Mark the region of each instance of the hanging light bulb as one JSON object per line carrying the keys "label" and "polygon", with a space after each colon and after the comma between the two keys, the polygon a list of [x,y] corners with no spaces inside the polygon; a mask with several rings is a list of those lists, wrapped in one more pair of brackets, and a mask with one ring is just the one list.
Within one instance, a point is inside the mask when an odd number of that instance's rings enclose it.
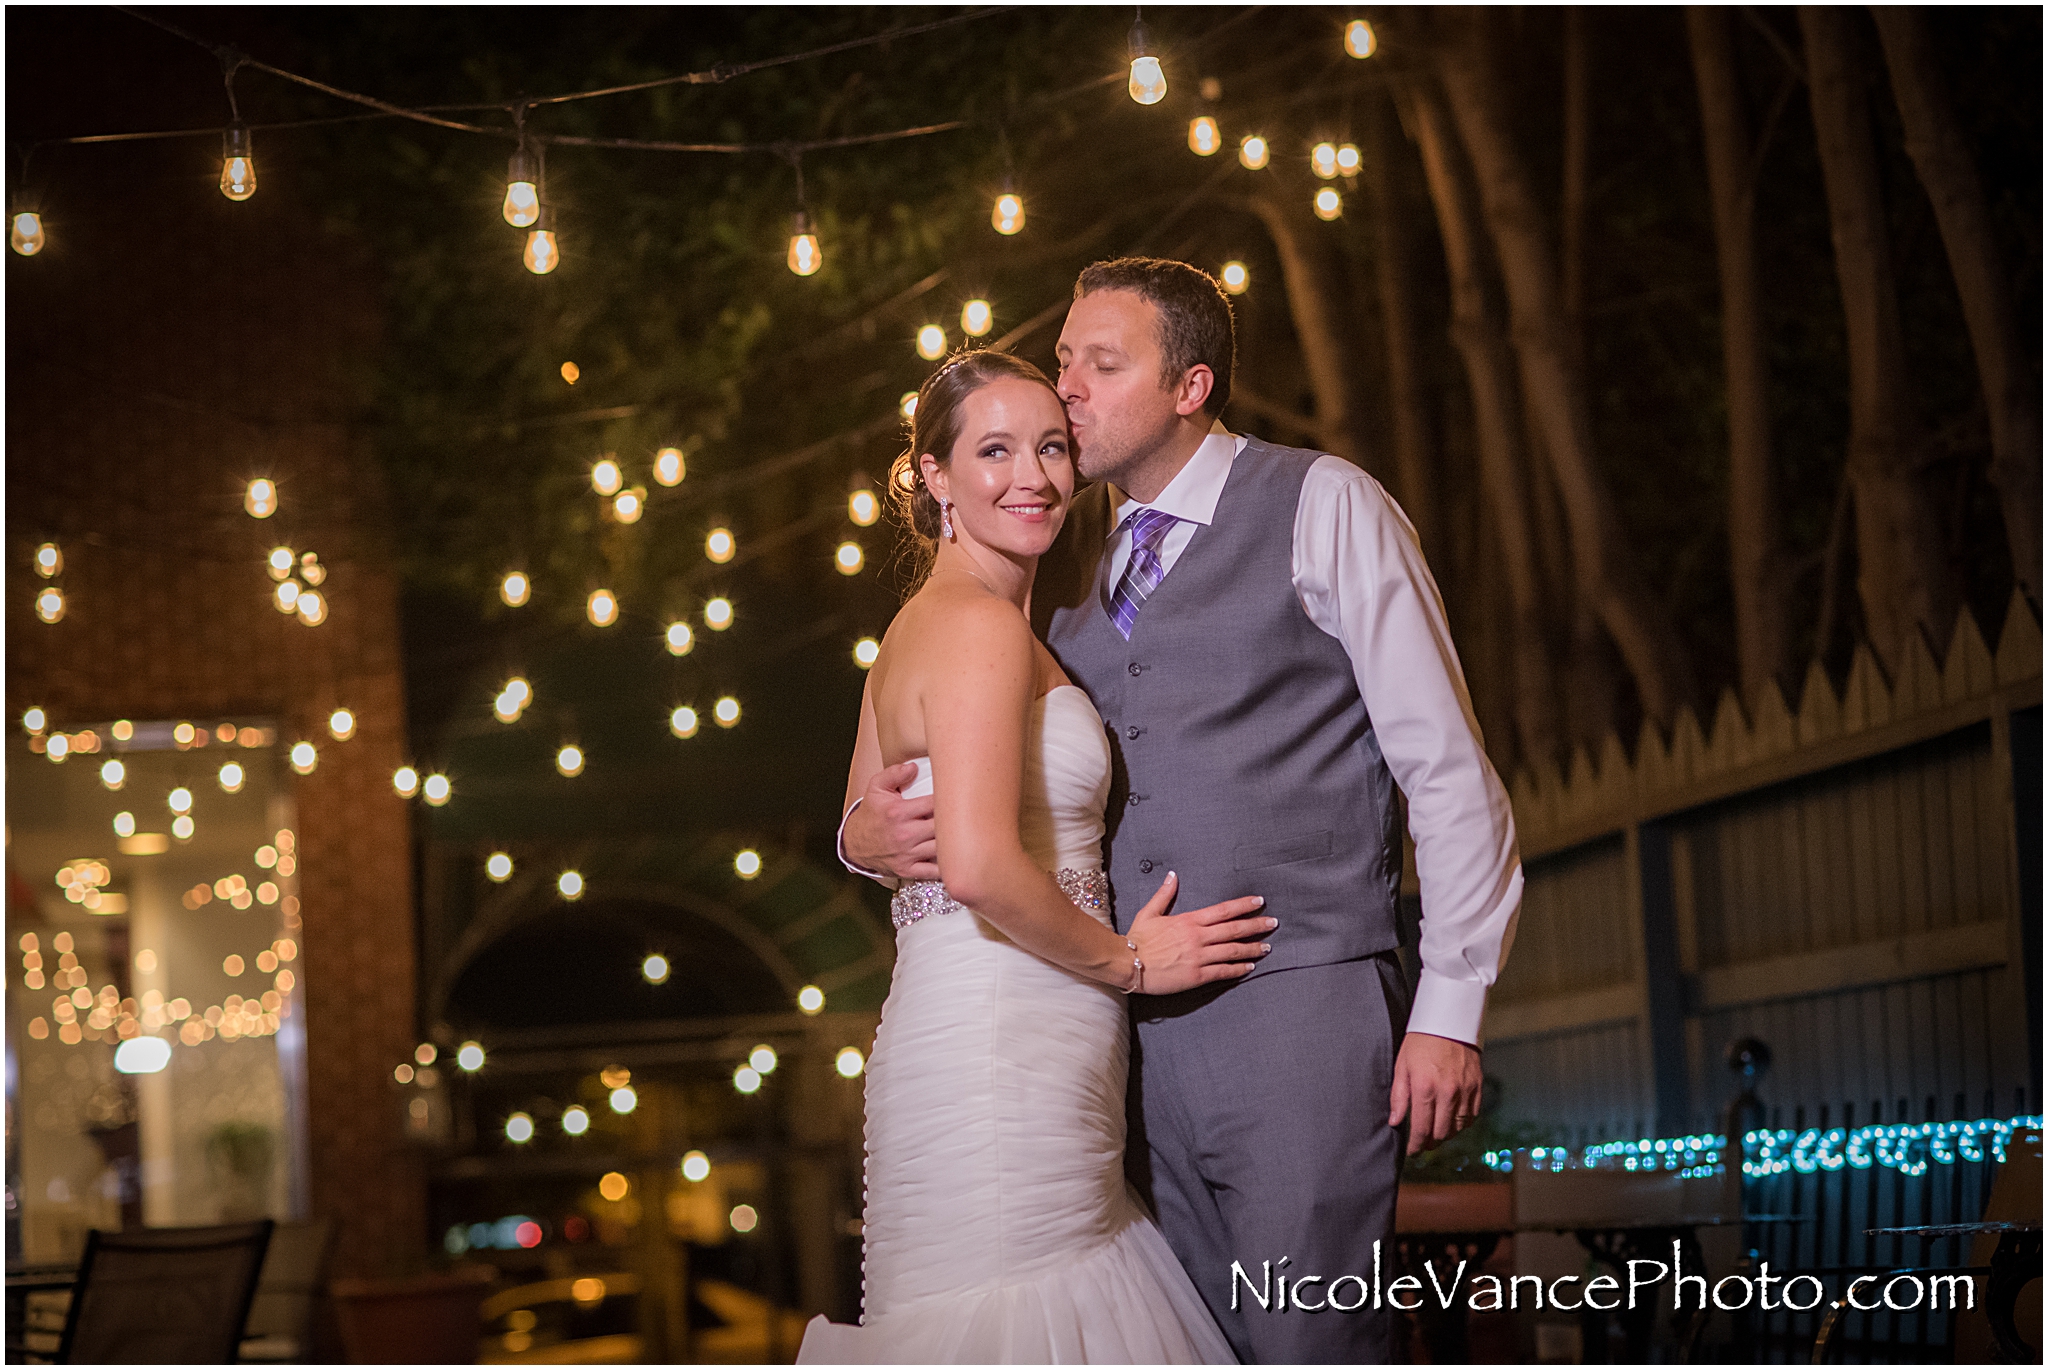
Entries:
{"label": "hanging light bulb", "polygon": [[590,479],[593,489],[600,495],[608,498],[618,493],[622,486],[622,472],[617,462],[609,455],[592,466]]}
{"label": "hanging light bulb", "polygon": [[1233,295],[1242,295],[1248,288],[1248,270],[1243,262],[1234,260],[1225,263],[1220,272],[1220,281],[1226,292]]}
{"label": "hanging light bulb", "polygon": [[1354,19],[1347,25],[1345,33],[1345,51],[1353,58],[1363,60],[1372,57],[1377,48],[1377,38],[1372,26],[1365,19]]}
{"label": "hanging light bulb", "polygon": [[631,524],[638,521],[645,507],[646,492],[643,487],[636,487],[629,490],[623,490],[614,498],[612,507],[614,518],[622,524]]}
{"label": "hanging light bulb", "polygon": [[558,751],[556,758],[556,765],[559,772],[566,777],[578,776],[584,768],[585,756],[581,748],[573,744],[564,744]]}
{"label": "hanging light bulb", "polygon": [[42,589],[35,598],[35,606],[38,619],[47,624],[55,624],[63,618],[66,611],[65,597],[61,589],[55,586],[49,586]]}
{"label": "hanging light bulb", "polygon": [[670,718],[670,729],[676,737],[685,739],[695,736],[699,729],[699,719],[695,710],[687,706],[681,706],[672,711]]}
{"label": "hanging light bulb", "polygon": [[1314,210],[1318,218],[1325,221],[1332,221],[1342,216],[1343,208],[1342,195],[1333,187],[1325,186],[1316,191],[1313,201]]}
{"label": "hanging light bulb", "polygon": [[1214,118],[1203,114],[1190,121],[1188,136],[1188,144],[1191,151],[1197,155],[1205,157],[1210,156],[1220,150],[1221,144],[1220,130]]}
{"label": "hanging light bulb", "polygon": [[880,509],[879,500],[871,490],[857,489],[849,495],[848,505],[849,519],[856,525],[862,527],[872,526],[879,519]]}
{"label": "hanging light bulb", "polygon": [[676,621],[669,624],[665,633],[665,642],[668,652],[674,656],[682,656],[688,654],[694,647],[694,635],[688,624],[681,621]]}
{"label": "hanging light bulb", "polygon": [[836,569],[843,575],[850,576],[858,574],[864,565],[864,553],[859,543],[851,541],[846,541],[839,545],[835,553],[834,561]]}
{"label": "hanging light bulb", "polygon": [[806,211],[800,210],[794,214],[787,258],[788,269],[798,276],[808,276],[816,273],[822,265],[822,255],[817,236]]}
{"label": "hanging light bulb", "polygon": [[54,577],[61,572],[63,564],[62,552],[55,543],[43,543],[35,549],[34,564],[38,575],[46,579]]}
{"label": "hanging light bulb", "polygon": [[703,613],[706,625],[716,631],[724,631],[731,627],[734,621],[735,611],[729,599],[721,596],[712,598],[706,602]]}
{"label": "hanging light bulb", "polygon": [[534,225],[540,216],[540,201],[537,187],[538,177],[534,158],[522,144],[515,152],[509,162],[507,189],[502,208],[504,220],[516,229]]}
{"label": "hanging light bulb", "polygon": [[611,625],[618,618],[618,603],[615,596],[607,589],[599,589],[592,592],[587,601],[587,614],[590,621],[596,626],[602,627]]}
{"label": "hanging light bulb", "polygon": [[879,657],[879,643],[871,637],[863,637],[855,643],[852,655],[857,666],[864,670],[871,668]]}
{"label": "hanging light bulb", "polygon": [[1311,166],[1316,176],[1326,180],[1335,178],[1338,173],[1337,150],[1334,144],[1326,141],[1315,145],[1311,153]]}
{"label": "hanging light bulb", "polygon": [[45,247],[45,236],[39,213],[33,210],[17,206],[11,218],[10,243],[14,251],[23,256],[34,256]]}
{"label": "hanging light bulb", "polygon": [[276,484],[268,478],[259,478],[249,481],[245,491],[245,510],[251,516],[259,519],[268,518],[277,511],[279,501]]}
{"label": "hanging light bulb", "polygon": [[518,571],[508,571],[501,581],[500,594],[504,603],[511,607],[518,607],[524,605],[530,596],[531,586],[529,578],[525,573]]}
{"label": "hanging light bulb", "polygon": [[736,540],[734,534],[728,529],[721,527],[712,530],[707,536],[705,547],[707,559],[718,564],[730,562],[736,553]]}
{"label": "hanging light bulb", "polygon": [[988,301],[980,299],[971,299],[962,306],[961,326],[964,333],[971,337],[983,337],[993,328],[992,308]]}
{"label": "hanging light bulb", "polygon": [[1026,213],[1023,201],[1006,180],[1004,190],[996,198],[991,218],[992,225],[997,232],[1006,236],[1014,235],[1022,230],[1026,223]]}
{"label": "hanging light bulb", "polygon": [[220,192],[231,201],[246,201],[256,192],[257,180],[253,160],[251,137],[246,125],[237,120],[229,125],[225,133],[223,163],[219,184]]}
{"label": "hanging light bulb", "polygon": [[318,591],[307,589],[300,592],[296,598],[295,611],[301,622],[309,626],[317,626],[326,620],[327,610],[323,596]]}
{"label": "hanging light bulb", "polygon": [[655,460],[653,470],[656,481],[665,487],[674,487],[684,479],[686,468],[684,456],[680,449],[666,446],[658,451]]}
{"label": "hanging light bulb", "polygon": [[1261,136],[1253,134],[1245,136],[1240,145],[1239,160],[1244,167],[1253,170],[1262,169],[1269,163],[1270,151],[1267,141]]}
{"label": "hanging light bulb", "polygon": [[1345,143],[1336,148],[1336,167],[1339,174],[1349,177],[1357,174],[1361,166],[1361,152],[1355,144]]}
{"label": "hanging light bulb", "polygon": [[906,391],[899,399],[899,412],[906,421],[913,420],[917,409],[918,391]]}
{"label": "hanging light bulb", "polygon": [[943,328],[935,324],[926,324],[920,328],[917,335],[916,344],[919,355],[926,360],[937,360],[946,352],[947,339]]}
{"label": "hanging light bulb", "polygon": [[1158,103],[1167,93],[1167,81],[1158,58],[1148,53],[1148,34],[1145,26],[1141,20],[1134,23],[1129,33],[1129,46],[1131,61],[1128,89],[1132,99],[1143,107]]}
{"label": "hanging light bulb", "polygon": [[544,204],[539,210],[528,235],[523,258],[526,269],[537,275],[549,274],[556,269],[561,259],[555,233],[548,227]]}

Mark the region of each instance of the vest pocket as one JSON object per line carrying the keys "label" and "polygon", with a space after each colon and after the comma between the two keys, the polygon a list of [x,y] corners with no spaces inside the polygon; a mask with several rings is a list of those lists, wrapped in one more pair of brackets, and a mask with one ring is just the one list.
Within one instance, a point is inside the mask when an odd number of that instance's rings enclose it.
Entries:
{"label": "vest pocket", "polygon": [[1240,844],[1233,849],[1233,870],[1244,871],[1326,857],[1332,853],[1332,835],[1329,830],[1270,842]]}

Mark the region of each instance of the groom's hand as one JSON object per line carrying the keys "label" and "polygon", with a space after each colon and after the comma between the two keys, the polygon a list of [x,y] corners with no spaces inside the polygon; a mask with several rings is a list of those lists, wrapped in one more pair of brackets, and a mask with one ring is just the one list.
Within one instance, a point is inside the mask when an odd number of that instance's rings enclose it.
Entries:
{"label": "groom's hand", "polygon": [[900,791],[917,778],[916,763],[906,762],[876,772],[865,787],[859,805],[845,823],[842,844],[845,856],[856,865],[904,880],[935,880],[941,877],[936,861],[936,828],[932,795],[906,799]]}
{"label": "groom's hand", "polygon": [[1429,1034],[1410,1032],[1404,1035],[1396,1060],[1390,1099],[1390,1127],[1409,1119],[1408,1155],[1414,1155],[1438,1146],[1477,1118],[1483,1080],[1480,1051],[1468,1044]]}

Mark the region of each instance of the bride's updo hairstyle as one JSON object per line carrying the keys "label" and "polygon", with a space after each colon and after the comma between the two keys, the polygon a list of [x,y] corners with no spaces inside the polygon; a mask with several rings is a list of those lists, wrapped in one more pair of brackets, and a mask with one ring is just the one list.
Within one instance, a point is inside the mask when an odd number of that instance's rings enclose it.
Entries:
{"label": "bride's updo hairstyle", "polygon": [[909,533],[903,551],[909,571],[905,594],[913,594],[930,574],[941,535],[942,511],[921,474],[920,455],[930,452],[942,466],[948,464],[964,423],[963,405],[969,396],[995,381],[1017,379],[1044,386],[1057,397],[1055,386],[1037,366],[1012,354],[985,349],[958,351],[926,380],[917,395],[912,415],[906,422],[908,447],[893,461],[887,488],[896,513]]}

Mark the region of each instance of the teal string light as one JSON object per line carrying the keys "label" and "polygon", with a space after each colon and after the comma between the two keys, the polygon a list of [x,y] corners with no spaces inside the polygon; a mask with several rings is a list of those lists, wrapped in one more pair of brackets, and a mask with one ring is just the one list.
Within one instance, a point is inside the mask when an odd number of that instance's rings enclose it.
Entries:
{"label": "teal string light", "polygon": [[[1926,1176],[1932,1166],[2006,1160],[2008,1141],[2016,1132],[2042,1129],[2042,1115],[2031,1114],[2002,1119],[1989,1118],[1913,1124],[1871,1124],[1859,1128],[1755,1129],[1742,1135],[1743,1174],[1753,1179],[1791,1172],[1807,1174],[1882,1167],[1910,1177]],[[1521,1167],[1536,1171],[1580,1169],[1675,1173],[1679,1178],[1700,1178],[1721,1173],[1728,1139],[1722,1134],[1697,1134],[1674,1137],[1610,1141],[1586,1146],[1576,1158],[1565,1147],[1539,1147],[1485,1152],[1482,1163],[1498,1173],[1508,1174]]]}

